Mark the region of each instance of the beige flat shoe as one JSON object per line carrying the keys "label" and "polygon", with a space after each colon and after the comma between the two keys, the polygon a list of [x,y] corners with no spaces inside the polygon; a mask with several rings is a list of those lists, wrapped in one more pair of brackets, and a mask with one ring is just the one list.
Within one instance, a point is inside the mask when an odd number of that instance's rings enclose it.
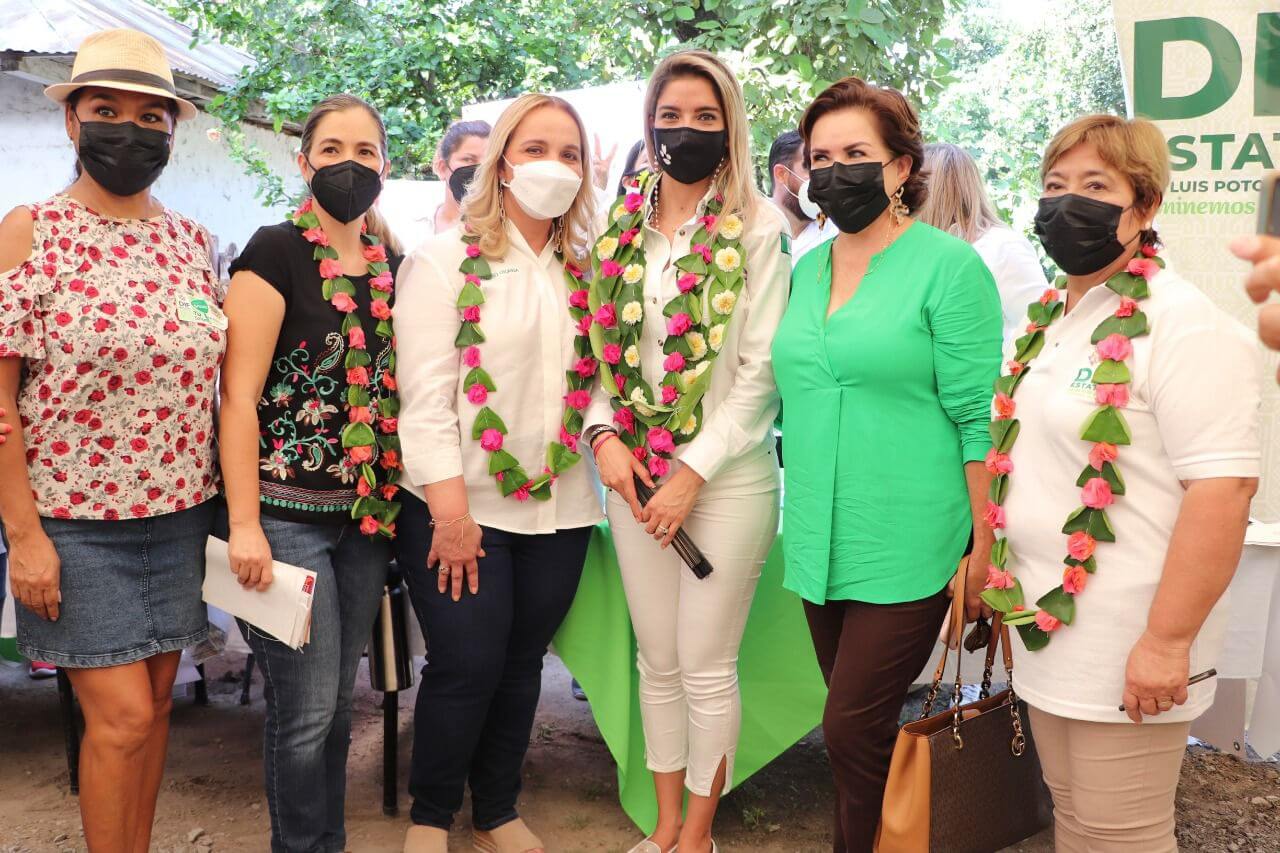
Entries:
{"label": "beige flat shoe", "polygon": [[489,831],[477,830],[473,832],[473,848],[480,853],[524,853],[545,848],[540,839],[532,833],[522,819],[518,818]]}
{"label": "beige flat shoe", "polygon": [[[628,853],[664,853],[661,849],[655,842],[648,838],[646,838],[633,847]],[[674,846],[666,853],[675,853],[678,847]]]}
{"label": "beige flat shoe", "polygon": [[448,831],[439,828],[416,824],[409,827],[406,834],[402,853],[448,853]]}

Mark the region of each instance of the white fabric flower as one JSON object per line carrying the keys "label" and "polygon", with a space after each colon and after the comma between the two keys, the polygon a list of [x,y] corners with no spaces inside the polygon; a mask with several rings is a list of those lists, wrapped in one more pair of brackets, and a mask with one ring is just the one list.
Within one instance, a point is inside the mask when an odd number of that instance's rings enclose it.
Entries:
{"label": "white fabric flower", "polygon": [[697,375],[694,369],[689,369],[684,371],[680,374],[681,380],[684,386],[684,391],[688,391],[695,379]]}
{"label": "white fabric flower", "polygon": [[712,351],[719,352],[724,343],[725,331],[725,324],[718,324],[710,328],[708,335],[708,343]]}
{"label": "white fabric flower", "polygon": [[682,435],[690,435],[694,433],[698,426],[698,420],[696,415],[691,414],[679,430]]}
{"label": "white fabric flower", "polygon": [[626,284],[636,284],[644,277],[644,266],[639,264],[629,264],[625,269],[623,273],[623,279]]}
{"label": "white fabric flower", "polygon": [[701,376],[712,364],[708,361],[704,361],[697,366],[694,372],[696,377]]}
{"label": "white fabric flower", "polygon": [[628,325],[634,325],[640,322],[643,318],[643,308],[640,302],[636,301],[625,303],[621,313],[621,320]]}
{"label": "white fabric flower", "polygon": [[701,359],[707,354],[708,346],[705,337],[699,332],[694,331],[686,334],[685,339],[690,347],[692,359],[697,360]]}
{"label": "white fabric flower", "polygon": [[619,203],[612,211],[611,219],[615,221],[628,214],[624,203]]}
{"label": "white fabric flower", "polygon": [[645,417],[652,417],[655,413],[654,409],[646,405],[647,401],[641,388],[637,387],[632,390],[630,397],[631,400],[637,413]]}
{"label": "white fabric flower", "polygon": [[737,269],[741,266],[741,255],[738,250],[732,247],[724,247],[715,253],[715,265],[725,272],[731,272]]}
{"label": "white fabric flower", "polygon": [[632,368],[637,368],[640,363],[640,355],[635,345],[629,345],[625,351],[623,357],[627,365]]}
{"label": "white fabric flower", "polygon": [[632,241],[632,245],[637,248],[641,248],[643,244],[643,238],[644,232],[641,230],[637,232]]}
{"label": "white fabric flower", "polygon": [[719,232],[721,236],[728,240],[736,240],[742,235],[743,229],[743,222],[740,217],[735,214],[729,214],[721,220]]}
{"label": "white fabric flower", "polygon": [[619,245],[617,238],[610,236],[604,236],[596,243],[597,254],[600,259],[611,259],[614,255]]}
{"label": "white fabric flower", "polygon": [[724,315],[728,315],[732,312],[737,300],[737,296],[732,291],[726,290],[716,295],[711,301],[712,308],[719,314]]}

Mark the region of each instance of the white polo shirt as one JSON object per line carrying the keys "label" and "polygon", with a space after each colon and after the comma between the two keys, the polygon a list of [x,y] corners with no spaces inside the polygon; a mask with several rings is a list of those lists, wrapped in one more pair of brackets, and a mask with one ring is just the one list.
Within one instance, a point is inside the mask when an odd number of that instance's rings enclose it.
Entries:
{"label": "white polo shirt", "polygon": [[[1075,621],[1056,630],[1046,648],[1030,653],[1016,643],[1014,684],[1020,696],[1033,706],[1062,717],[1101,722],[1126,722],[1120,711],[1128,652],[1144,631],[1184,492],[1182,481],[1227,477],[1257,477],[1260,473],[1259,417],[1261,359],[1251,333],[1213,304],[1199,289],[1167,269],[1150,281],[1150,297],[1139,305],[1149,318],[1150,334],[1132,340],[1130,403],[1124,411],[1134,442],[1120,449],[1117,464],[1127,490],[1106,510],[1118,542],[1097,544],[1097,570],[1077,597]],[[1005,505],[1012,571],[1021,582],[1028,606],[1062,582],[1067,537],[1060,532],[1068,515],[1082,504],[1077,479],[1086,465],[1091,444],[1079,438],[1080,426],[1096,406],[1091,376],[1098,359],[1090,338],[1095,327],[1118,308],[1120,297],[1103,285],[1090,290],[1074,308],[1047,330],[1045,346],[1014,395],[1021,429],[1011,454],[1014,469]],[[1226,613],[1223,600],[1211,612],[1190,652],[1191,675],[1212,668],[1221,649]],[[1191,687],[1188,703],[1158,717],[1163,723],[1193,720],[1212,704],[1215,679]]]}

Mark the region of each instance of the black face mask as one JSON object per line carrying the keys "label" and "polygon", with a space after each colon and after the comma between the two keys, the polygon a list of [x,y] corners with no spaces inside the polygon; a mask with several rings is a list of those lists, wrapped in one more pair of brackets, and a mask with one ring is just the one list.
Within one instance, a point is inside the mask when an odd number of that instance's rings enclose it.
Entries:
{"label": "black face mask", "polygon": [[810,169],[809,196],[834,223],[842,233],[859,233],[878,218],[889,205],[890,200],[885,191],[883,180],[883,164],[873,161],[853,164],[837,163],[824,167]]}
{"label": "black face mask", "polygon": [[473,179],[478,168],[476,163],[459,167],[453,170],[448,179],[449,191],[456,203],[461,203],[469,184]]}
{"label": "black face mask", "polygon": [[314,173],[310,182],[310,189],[316,201],[328,214],[341,223],[349,223],[367,212],[382,190],[382,180],[379,173],[353,160],[348,160],[317,169],[313,166]]}
{"label": "black face mask", "polygon": [[703,131],[688,127],[654,128],[652,133],[654,150],[659,168],[677,181],[684,184],[694,184],[710,176],[723,159],[727,151],[727,130]]}
{"label": "black face mask", "polygon": [[1063,272],[1069,275],[1086,275],[1102,269],[1120,257],[1126,250],[1125,245],[1119,242],[1117,234],[1121,217],[1125,209],[1117,205],[1074,194],[1065,194],[1060,196],[1041,198],[1034,222],[1034,230],[1048,255]]}
{"label": "black face mask", "polygon": [[112,123],[95,121],[79,123],[78,155],[83,168],[96,182],[113,195],[132,196],[146,189],[157,180],[167,163],[170,155],[170,134],[156,129],[142,127],[131,122]]}

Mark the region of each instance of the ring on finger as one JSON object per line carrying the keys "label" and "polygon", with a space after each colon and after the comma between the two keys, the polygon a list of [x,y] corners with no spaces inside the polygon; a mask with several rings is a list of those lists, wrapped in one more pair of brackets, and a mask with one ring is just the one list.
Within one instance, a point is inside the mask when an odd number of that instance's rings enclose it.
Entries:
{"label": "ring on finger", "polygon": [[659,533],[665,536],[670,532],[668,527],[660,526],[656,529]]}
{"label": "ring on finger", "polygon": [[1159,710],[1164,711],[1171,710],[1174,704],[1172,697],[1161,697],[1157,699],[1157,706]]}
{"label": "ring on finger", "polygon": [[441,564],[438,570],[439,575],[444,575],[448,574],[451,570],[449,566]]}

